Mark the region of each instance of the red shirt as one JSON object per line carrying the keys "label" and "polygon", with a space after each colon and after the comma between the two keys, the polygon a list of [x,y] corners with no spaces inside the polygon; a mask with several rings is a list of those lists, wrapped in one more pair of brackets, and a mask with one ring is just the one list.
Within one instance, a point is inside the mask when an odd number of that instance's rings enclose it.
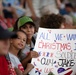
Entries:
{"label": "red shirt", "polygon": [[8,62],[5,57],[6,56],[0,56],[0,75],[9,75]]}

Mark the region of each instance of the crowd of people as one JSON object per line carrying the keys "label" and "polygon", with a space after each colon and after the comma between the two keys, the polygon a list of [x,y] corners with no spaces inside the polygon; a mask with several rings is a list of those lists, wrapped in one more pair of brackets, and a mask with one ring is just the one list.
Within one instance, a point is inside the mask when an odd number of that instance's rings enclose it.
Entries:
{"label": "crowd of people", "polygon": [[[31,63],[31,59],[39,57],[39,54],[35,51],[33,51],[34,48],[37,35],[38,28],[40,27],[44,28],[57,29],[75,29],[76,27],[76,6],[71,4],[72,3],[66,2],[64,1],[66,0],[48,0],[50,1],[44,0],[0,0],[0,75],[28,75],[28,74],[34,67]],[[52,6],[51,1],[54,1],[55,4],[53,5]]]}

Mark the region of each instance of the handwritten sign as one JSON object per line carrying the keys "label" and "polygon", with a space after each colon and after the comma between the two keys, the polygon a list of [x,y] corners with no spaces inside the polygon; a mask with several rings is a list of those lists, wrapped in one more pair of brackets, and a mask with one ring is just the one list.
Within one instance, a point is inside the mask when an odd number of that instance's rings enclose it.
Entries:
{"label": "handwritten sign", "polygon": [[39,28],[39,29],[36,42],[34,50],[38,52],[39,53],[39,57],[37,58],[33,58],[32,61],[33,66],[34,64],[34,68],[30,73],[30,75],[48,75],[49,71],[50,72],[54,75],[75,75],[76,71],[76,32],[75,34],[76,30],[74,29],[49,29]]}

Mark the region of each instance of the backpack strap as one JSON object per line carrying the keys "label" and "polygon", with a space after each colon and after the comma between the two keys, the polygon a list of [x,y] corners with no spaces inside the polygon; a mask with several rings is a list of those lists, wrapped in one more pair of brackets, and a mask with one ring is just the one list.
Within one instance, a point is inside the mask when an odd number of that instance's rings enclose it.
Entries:
{"label": "backpack strap", "polygon": [[32,41],[35,46],[35,41],[36,41],[34,37],[32,37]]}
{"label": "backpack strap", "polygon": [[[32,41],[35,46],[35,39],[36,38],[32,37]],[[34,50],[32,49],[34,48],[30,48],[30,51]]]}

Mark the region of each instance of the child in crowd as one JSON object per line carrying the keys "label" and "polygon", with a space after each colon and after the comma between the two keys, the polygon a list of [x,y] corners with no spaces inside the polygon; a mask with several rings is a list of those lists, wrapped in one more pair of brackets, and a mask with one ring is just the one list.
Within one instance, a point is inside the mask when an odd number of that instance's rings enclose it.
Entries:
{"label": "child in crowd", "polygon": [[19,69],[22,73],[22,75],[26,75],[33,67],[33,65],[29,63],[28,62],[27,67],[24,72],[24,69],[20,61],[19,60],[18,55],[19,51],[20,51],[25,47],[26,43],[27,36],[26,35],[24,31],[20,30],[16,32],[17,34],[17,36],[13,36],[10,41],[11,44],[10,45],[9,51],[10,49],[9,54],[9,56],[13,66],[15,69],[15,67]]}
{"label": "child in crowd", "polygon": [[2,27],[2,23],[0,26],[0,75],[16,75],[15,71],[12,67],[11,62],[9,65],[9,62],[6,57],[7,54],[9,49],[10,44],[9,40],[12,35],[16,35],[14,33],[10,32],[6,29]]}
{"label": "child in crowd", "polygon": [[19,18],[16,22],[15,26],[14,27],[14,31],[18,30],[22,30],[26,33],[27,37],[26,44],[25,48],[23,49],[21,55],[20,54],[21,61],[24,67],[25,69],[27,64],[29,62],[30,62],[31,59],[34,58],[38,57],[38,53],[36,51],[32,51],[33,47],[34,49],[35,41],[35,37],[33,37],[33,36],[35,32],[35,24],[34,24],[32,19],[26,16],[23,16]]}

